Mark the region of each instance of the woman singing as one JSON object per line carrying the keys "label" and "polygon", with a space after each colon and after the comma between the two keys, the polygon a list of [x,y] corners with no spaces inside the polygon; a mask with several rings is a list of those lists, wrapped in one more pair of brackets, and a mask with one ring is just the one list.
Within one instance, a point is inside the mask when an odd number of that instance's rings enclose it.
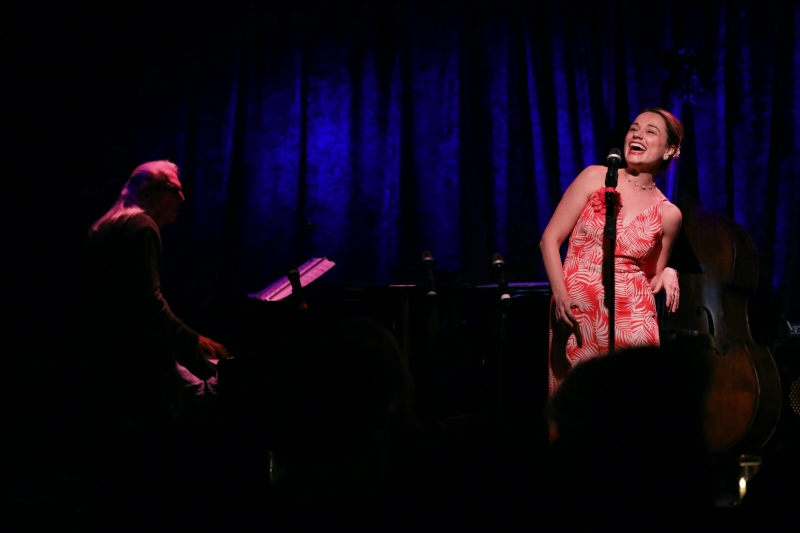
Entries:
{"label": "woman singing", "polygon": [[[678,309],[679,295],[678,275],[674,269],[665,267],[681,224],[681,213],[655,186],[654,177],[667,169],[672,160],[679,155],[683,129],[681,122],[669,112],[660,108],[646,108],[632,123],[626,136],[623,149],[627,168],[619,170],[617,228],[615,256],[615,350],[633,347],[660,345],[654,295],[662,289],[666,290],[666,306],[671,313]],[[609,319],[603,288],[603,247],[605,219],[605,166],[590,166],[583,170],[566,190],[542,236],[540,247],[553,295],[550,312],[549,389],[551,396],[573,366],[585,360],[608,353]],[[567,256],[562,266],[559,247],[570,234]]]}

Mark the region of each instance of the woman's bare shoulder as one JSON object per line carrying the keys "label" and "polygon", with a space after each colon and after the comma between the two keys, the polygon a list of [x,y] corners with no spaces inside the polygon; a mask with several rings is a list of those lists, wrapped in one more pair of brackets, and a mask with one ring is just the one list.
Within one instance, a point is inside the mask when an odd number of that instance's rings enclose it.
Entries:
{"label": "woman's bare shoulder", "polygon": [[575,178],[570,186],[574,190],[579,191],[587,197],[599,188],[603,186],[605,182],[605,173],[606,167],[598,165],[593,165],[587,167]]}
{"label": "woman's bare shoulder", "polygon": [[588,179],[595,180],[600,180],[604,181],[607,170],[606,166],[598,165],[590,165],[583,170],[578,176],[578,178]]}
{"label": "woman's bare shoulder", "polygon": [[663,215],[666,216],[680,220],[682,219],[682,214],[679,208],[668,200],[663,203]]}
{"label": "woman's bare shoulder", "polygon": [[668,201],[664,201],[662,209],[662,226],[675,228],[676,232],[680,228],[682,221],[682,215],[680,209],[675,205]]}

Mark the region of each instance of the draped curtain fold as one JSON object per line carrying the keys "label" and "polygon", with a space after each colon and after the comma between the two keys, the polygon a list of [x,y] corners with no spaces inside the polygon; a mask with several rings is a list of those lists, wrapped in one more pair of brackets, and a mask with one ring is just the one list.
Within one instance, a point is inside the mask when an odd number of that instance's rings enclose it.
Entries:
{"label": "draped curtain fold", "polygon": [[202,310],[222,295],[255,292],[282,274],[287,264],[324,254],[338,263],[327,279],[346,282],[384,283],[414,276],[423,250],[433,251],[437,269],[455,270],[464,282],[487,282],[492,253],[504,254],[511,281],[545,280],[537,241],[565,188],[586,165],[602,164],[609,147],[620,146],[630,120],[647,105],[675,106],[664,94],[667,54],[681,50],[694,51],[701,90],[690,104],[693,118],[685,137],[687,158],[681,161],[680,175],[693,177],[701,204],[738,221],[753,236],[762,266],[758,305],[797,315],[800,286],[792,271],[798,260],[798,234],[793,223],[800,195],[800,10],[794,2],[717,1],[694,5],[677,1],[631,4],[625,2],[493,1],[308,1],[289,7],[266,3],[207,14],[141,54],[135,104],[138,127],[130,161],[169,157],[181,166],[188,200],[178,227],[166,232],[176,292]]}

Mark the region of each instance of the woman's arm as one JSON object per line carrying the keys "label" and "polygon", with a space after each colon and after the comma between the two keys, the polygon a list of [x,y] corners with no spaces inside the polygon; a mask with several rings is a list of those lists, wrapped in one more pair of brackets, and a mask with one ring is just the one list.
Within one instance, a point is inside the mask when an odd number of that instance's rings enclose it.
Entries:
{"label": "woman's arm", "polygon": [[680,294],[677,270],[666,267],[673,247],[681,226],[682,216],[679,209],[671,203],[665,203],[662,213],[662,237],[653,253],[657,253],[655,274],[650,281],[651,289],[654,294],[664,289],[667,297],[666,305],[669,312],[675,312],[678,308]]}
{"label": "woman's arm", "polygon": [[553,215],[543,233],[540,243],[540,249],[556,306],[555,313],[555,319],[571,327],[577,322],[571,310],[575,308],[581,309],[580,304],[572,299],[568,293],[563,278],[563,268],[560,253],[560,247],[573,229],[590,196],[598,187],[602,186],[605,173],[605,167],[599,166],[590,166],[580,173],[566,190]]}

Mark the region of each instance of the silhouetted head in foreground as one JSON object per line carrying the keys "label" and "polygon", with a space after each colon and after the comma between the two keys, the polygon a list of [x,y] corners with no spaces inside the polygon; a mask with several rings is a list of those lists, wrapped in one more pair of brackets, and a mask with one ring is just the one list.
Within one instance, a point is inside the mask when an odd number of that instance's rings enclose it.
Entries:
{"label": "silhouetted head in foreground", "polygon": [[547,410],[553,430],[554,478],[554,505],[567,521],[577,521],[576,526],[605,523],[656,530],[680,527],[695,513],[707,513],[713,502],[709,466],[709,457],[703,429],[704,382],[703,369],[689,354],[681,356],[655,348],[640,348],[589,360],[575,367],[553,397]]}

